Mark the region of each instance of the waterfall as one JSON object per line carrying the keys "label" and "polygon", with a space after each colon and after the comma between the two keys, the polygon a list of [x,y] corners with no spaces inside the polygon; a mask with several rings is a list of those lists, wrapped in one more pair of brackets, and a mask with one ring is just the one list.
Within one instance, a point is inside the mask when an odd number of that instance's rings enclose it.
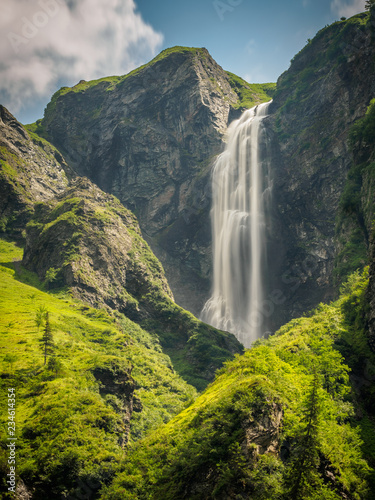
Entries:
{"label": "waterfall", "polygon": [[228,140],[225,150],[219,157],[214,166],[212,177],[212,208],[211,212],[213,245],[213,289],[211,298],[206,302],[201,315],[201,319],[217,328],[231,332],[247,347],[267,330],[261,310],[264,297],[264,270],[266,246],[266,217],[269,207],[271,191],[269,164],[267,160],[267,136],[262,120],[266,116],[269,103],[264,103],[244,112],[240,119],[232,123],[228,129]]}

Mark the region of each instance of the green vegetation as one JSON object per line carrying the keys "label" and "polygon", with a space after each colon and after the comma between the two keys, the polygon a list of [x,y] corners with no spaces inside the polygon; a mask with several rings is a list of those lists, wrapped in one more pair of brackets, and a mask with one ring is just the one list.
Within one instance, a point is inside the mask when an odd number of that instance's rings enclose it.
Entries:
{"label": "green vegetation", "polygon": [[[60,498],[64,495],[80,496],[82,485],[94,491],[110,480],[124,454],[124,447],[143,436],[181,410],[195,395],[195,389],[182,380],[174,371],[170,358],[162,353],[158,339],[144,330],[121,314],[94,309],[74,300],[63,290],[46,293],[44,284],[32,273],[24,270],[20,264],[23,250],[10,241],[0,240],[0,277],[2,285],[0,292],[0,358],[2,362],[0,397],[3,402],[8,387],[15,387],[17,395],[17,417],[18,457],[17,472],[29,487],[35,488],[35,498]],[[48,311],[55,347],[45,366],[40,344],[46,311]],[[1,416],[0,453],[0,468],[4,478],[7,471],[6,456],[5,413]],[[132,394],[134,407],[129,430],[127,409]],[[119,387],[117,395],[110,393],[111,380]],[[0,492],[4,492],[5,484],[1,483]]]}
{"label": "green vegetation", "polygon": [[336,231],[341,248],[335,262],[335,277],[339,283],[356,269],[363,268],[367,260],[367,250],[370,232],[375,213],[375,205],[373,193],[375,192],[375,152],[374,148],[375,140],[375,98],[370,103],[364,117],[356,121],[349,131],[349,143],[353,157],[353,163],[348,173],[347,181],[340,200],[340,205],[336,225]]}
{"label": "green vegetation", "polygon": [[305,46],[292,60],[289,70],[281,75],[278,81],[275,95],[275,99],[287,92],[288,98],[283,105],[277,112],[279,116],[296,109],[315,85],[316,85],[338,66],[347,60],[348,55],[343,52],[344,48],[350,49],[356,51],[356,47],[349,47],[346,40],[350,38],[349,32],[352,30],[364,30],[371,29],[370,13],[362,13],[342,21],[338,21],[320,30],[315,36],[313,42],[310,39]]}
{"label": "green vegetation", "polygon": [[374,144],[375,134],[375,99],[372,99],[367,109],[365,116],[361,119],[356,122],[352,127],[350,135],[350,141],[352,148],[364,146],[371,146]]}
{"label": "green vegetation", "polygon": [[218,373],[216,379],[195,402],[166,425],[133,446],[121,467],[122,471],[109,487],[102,488],[102,500],[139,499],[188,499],[242,497],[267,500],[278,499],[339,499],[344,494],[356,500],[372,499],[374,492],[369,490],[373,473],[366,460],[374,467],[374,439],[364,444],[363,437],[374,433],[374,425],[363,408],[355,415],[354,402],[358,405],[349,381],[350,369],[343,354],[351,353],[349,363],[354,366],[354,357],[363,356],[361,336],[365,340],[365,330],[358,329],[358,322],[364,322],[364,296],[368,280],[366,272],[362,275],[356,273],[345,286],[340,300],[332,305],[321,305],[309,316],[291,321],[268,340],[258,341],[254,347],[227,364]]}
{"label": "green vegetation", "polygon": [[241,351],[241,346],[234,336],[216,329],[198,320],[190,313],[174,303],[169,297],[159,291],[151,291],[146,298],[148,304],[152,306],[153,315],[152,319],[145,320],[140,323],[144,329],[157,335],[165,353],[169,355],[177,372],[188,382],[200,391],[205,389],[208,383],[213,377],[214,372],[227,360],[233,357],[233,353]]}
{"label": "green vegetation", "polygon": [[270,101],[276,89],[276,83],[256,84],[250,84],[234,74],[227,71],[226,73],[229,77],[229,83],[239,97],[238,103],[235,107],[236,109],[243,108],[250,108],[261,103]]}
{"label": "green vegetation", "polygon": [[53,354],[55,345],[54,344],[51,326],[49,320],[49,314],[47,311],[45,318],[45,325],[43,335],[41,339],[39,339],[44,357],[44,365],[46,365],[47,359],[47,357],[52,355]]}
{"label": "green vegetation", "polygon": [[[174,303],[162,266],[142,237],[135,216],[119,203],[117,199],[109,195],[105,195],[92,185],[82,181],[68,192],[64,199],[36,206],[34,217],[27,226],[27,234],[34,250],[32,254],[27,256],[30,268],[37,271],[40,278],[49,289],[57,289],[68,285],[74,288],[75,295],[86,298],[87,289],[92,293],[91,304],[97,304],[121,311],[159,340],[164,352],[170,356],[175,370],[188,382],[202,391],[213,378],[216,369],[236,353],[241,352],[242,346],[233,335],[223,332],[203,323]],[[54,251],[57,239],[61,243],[59,252]]]}

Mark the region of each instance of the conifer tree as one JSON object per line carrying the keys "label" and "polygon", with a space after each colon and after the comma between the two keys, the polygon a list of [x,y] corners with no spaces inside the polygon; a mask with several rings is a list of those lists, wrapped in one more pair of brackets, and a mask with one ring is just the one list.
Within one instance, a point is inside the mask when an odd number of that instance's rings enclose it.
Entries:
{"label": "conifer tree", "polygon": [[318,388],[319,390],[319,382],[318,375],[314,372],[314,379],[309,393],[307,397],[306,406],[304,413],[304,419],[305,425],[301,433],[297,447],[296,454],[291,467],[287,478],[288,492],[287,498],[291,500],[301,500],[309,497],[310,494],[321,481],[318,472],[319,463],[318,440],[318,430],[320,409]]}
{"label": "conifer tree", "polygon": [[54,350],[54,345],[51,326],[49,320],[49,314],[47,311],[45,319],[45,325],[42,338],[40,340],[41,345],[44,356],[44,365],[46,365],[47,357],[47,356],[52,354]]}

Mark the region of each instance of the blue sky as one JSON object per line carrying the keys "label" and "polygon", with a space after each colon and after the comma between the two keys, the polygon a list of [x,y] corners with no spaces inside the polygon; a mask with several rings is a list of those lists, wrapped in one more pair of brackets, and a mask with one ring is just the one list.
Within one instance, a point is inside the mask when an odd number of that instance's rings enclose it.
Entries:
{"label": "blue sky", "polygon": [[149,60],[163,49],[176,45],[206,47],[217,62],[224,68],[252,82],[276,81],[277,77],[289,67],[290,60],[318,30],[343,16],[349,17],[364,10],[365,0],[271,0],[265,1],[241,0],[31,0],[1,0],[0,9],[0,103],[4,105],[23,123],[30,123],[42,117],[44,108],[55,91],[62,86],[72,86],[81,79],[87,80],[115,74],[124,74]]}

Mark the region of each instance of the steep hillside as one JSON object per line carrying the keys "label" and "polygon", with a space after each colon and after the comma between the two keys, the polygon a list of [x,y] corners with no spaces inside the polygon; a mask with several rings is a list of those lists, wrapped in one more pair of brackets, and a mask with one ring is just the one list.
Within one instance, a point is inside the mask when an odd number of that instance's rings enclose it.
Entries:
{"label": "steep hillside", "polygon": [[162,263],[177,302],[197,315],[209,293],[211,266],[211,235],[209,213],[211,201],[210,173],[215,156],[221,152],[229,117],[239,116],[242,107],[269,100],[268,91],[272,92],[272,85],[250,85],[234,75],[226,73],[212,58],[206,49],[175,47],[163,52],[148,64],[124,76],[107,78],[91,82],[81,82],[73,88],[63,88],[55,94],[46,109],[44,118],[30,128],[46,137],[62,152],[70,165],[81,175],[87,176],[102,189],[115,195],[123,204],[137,215],[143,234]]}
{"label": "steep hillside", "polygon": [[0,232],[10,232],[21,233],[33,212],[33,204],[38,201],[45,201],[65,189],[68,184],[68,178],[73,175],[71,168],[67,165],[61,154],[49,143],[31,132],[27,132],[23,126],[9,113],[7,109],[0,105]]}
{"label": "steep hillside", "polygon": [[[16,390],[17,480],[20,496],[23,489],[35,499],[79,498],[83,490],[93,495],[102,483],[110,480],[129,443],[140,438],[181,410],[197,392],[178,376],[169,357],[163,353],[158,339],[128,319],[123,314],[94,309],[79,301],[73,300],[67,292],[52,293],[44,291],[45,287],[34,274],[25,270],[21,264],[23,250],[10,241],[0,240],[0,303],[1,401],[5,404],[8,388],[13,386]],[[8,472],[7,457],[6,411],[1,413],[1,498],[8,498],[4,481]],[[41,342],[47,310],[55,346],[45,366]]]}
{"label": "steep hillside", "polygon": [[[366,274],[353,276],[344,288],[341,300],[331,305],[322,305],[310,316],[294,320],[285,326],[269,340],[260,342],[245,354],[226,364],[213,383],[195,402],[166,425],[135,446],[122,466],[123,470],[110,487],[103,488],[102,500],[139,499],[224,499],[245,498],[269,500],[276,499],[372,499],[374,494],[373,472],[366,461],[375,466],[374,425],[364,409],[359,407],[357,397],[349,382],[350,364],[368,339],[363,331],[353,329],[353,316],[364,317],[363,301],[368,281]],[[367,395],[367,403],[374,402],[374,393]],[[366,356],[372,364],[375,359],[372,353]],[[349,352],[351,357],[345,359],[342,354]]]}
{"label": "steep hillside", "polygon": [[175,304],[161,265],[143,239],[135,216],[121,205],[113,196],[104,193],[87,179],[79,178],[62,194],[45,204],[37,205],[34,217],[26,228],[26,244],[23,262],[25,267],[37,273],[40,279],[48,283],[51,288],[68,286],[74,296],[95,307],[106,307],[111,310],[119,311],[138,323],[159,339],[165,352],[171,356],[175,369],[189,382],[201,390],[212,380],[215,372],[225,360],[242,351],[242,347],[232,334],[221,332],[197,320],[194,316]]}
{"label": "steep hillside", "polygon": [[[272,319],[276,326],[293,316],[297,316],[321,300],[331,300],[337,293],[337,286],[354,269],[365,266],[368,241],[365,226],[368,232],[371,217],[367,217],[367,222],[348,216],[350,192],[356,181],[347,186],[347,176],[355,161],[349,138],[354,123],[365,115],[367,107],[375,94],[375,72],[374,61],[375,53],[373,20],[368,12],[333,24],[323,29],[293,58],[290,68],[279,78],[272,108],[272,115],[268,119],[269,126],[274,130],[277,147],[274,154],[274,244],[269,246],[276,249],[270,257],[270,274],[275,277],[269,285],[269,290],[280,289],[284,298],[282,306],[278,307]],[[370,198],[374,196],[373,185],[366,183],[371,191]]]}

